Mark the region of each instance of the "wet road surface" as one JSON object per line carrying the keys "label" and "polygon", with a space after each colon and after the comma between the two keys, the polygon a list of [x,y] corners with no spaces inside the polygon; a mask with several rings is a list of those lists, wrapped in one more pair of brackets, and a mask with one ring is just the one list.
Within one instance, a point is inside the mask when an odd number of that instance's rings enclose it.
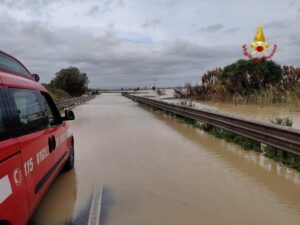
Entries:
{"label": "wet road surface", "polygon": [[75,170],[59,176],[51,187],[34,216],[31,223],[39,225],[84,224],[88,216],[89,206],[95,185],[103,184],[101,220],[101,224],[110,225],[168,225],[190,225],[194,224],[215,225],[253,225],[280,224],[298,225],[300,220],[300,173],[279,165],[257,153],[244,151],[234,144],[230,144],[207,134],[177,119],[171,118],[158,111],[153,111],[116,94],[103,94],[95,99],[74,109],[76,116],[76,121],[70,123],[74,132],[76,161]]}

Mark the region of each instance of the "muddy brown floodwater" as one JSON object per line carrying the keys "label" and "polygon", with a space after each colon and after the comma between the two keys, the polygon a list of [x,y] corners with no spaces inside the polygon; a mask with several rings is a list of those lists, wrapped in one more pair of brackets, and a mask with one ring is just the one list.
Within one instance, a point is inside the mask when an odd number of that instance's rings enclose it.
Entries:
{"label": "muddy brown floodwater", "polygon": [[78,224],[84,221],[95,185],[103,183],[103,194],[101,218],[101,224],[110,225],[178,225],[254,225],[280,225],[284,224],[293,225],[300,225],[300,177],[298,172],[279,165],[257,153],[244,151],[236,145],[227,143],[203,132],[177,119],[171,118],[158,111],[153,111],[117,94],[103,94],[95,99],[74,109],[76,121],[70,123],[75,135],[76,151],[76,165],[75,170],[59,176],[50,189],[33,218],[33,223],[45,225]]}
{"label": "muddy brown floodwater", "polygon": [[[196,107],[200,109],[207,109],[246,118],[250,118],[267,122],[273,121],[277,118],[283,118],[290,117],[293,121],[293,128],[300,129],[300,106],[299,102],[295,102],[295,104],[278,104],[268,105],[246,104],[240,104],[226,103],[203,101],[193,101],[192,104]],[[179,104],[183,101],[180,99],[169,99],[164,101],[175,104]],[[190,101],[188,100],[185,102],[190,103]]]}

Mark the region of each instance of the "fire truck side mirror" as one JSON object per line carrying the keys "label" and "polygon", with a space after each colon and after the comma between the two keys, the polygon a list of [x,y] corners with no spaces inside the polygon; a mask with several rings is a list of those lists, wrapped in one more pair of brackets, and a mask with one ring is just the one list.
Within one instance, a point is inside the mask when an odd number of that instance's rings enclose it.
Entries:
{"label": "fire truck side mirror", "polygon": [[33,79],[37,82],[39,82],[40,78],[38,74],[32,74]]}
{"label": "fire truck side mirror", "polygon": [[72,110],[65,110],[65,115],[62,119],[65,121],[71,120],[75,120],[75,116]]}

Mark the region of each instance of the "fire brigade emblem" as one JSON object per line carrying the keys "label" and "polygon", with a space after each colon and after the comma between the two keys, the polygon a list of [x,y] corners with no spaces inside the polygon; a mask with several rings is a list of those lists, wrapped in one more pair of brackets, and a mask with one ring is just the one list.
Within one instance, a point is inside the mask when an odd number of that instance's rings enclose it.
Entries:
{"label": "fire brigade emblem", "polygon": [[18,185],[20,185],[22,182],[22,173],[20,169],[18,168],[17,167],[14,171],[13,175],[15,184]]}
{"label": "fire brigade emblem", "polygon": [[[277,45],[275,44],[270,54],[267,53],[267,49],[271,48],[270,47],[269,43],[267,42],[266,41],[262,25],[259,25],[255,34],[254,39],[250,46],[252,49],[253,50],[252,53],[249,53],[247,48],[247,44],[243,45],[243,54],[250,59],[254,60],[255,61],[264,61],[273,57],[277,49]],[[255,57],[255,55],[262,55],[262,57]]]}

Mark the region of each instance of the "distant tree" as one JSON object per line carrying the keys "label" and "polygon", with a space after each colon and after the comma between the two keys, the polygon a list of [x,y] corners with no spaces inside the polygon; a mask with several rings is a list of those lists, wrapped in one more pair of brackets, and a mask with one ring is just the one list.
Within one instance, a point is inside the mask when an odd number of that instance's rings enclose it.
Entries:
{"label": "distant tree", "polygon": [[88,84],[89,82],[88,77],[86,73],[82,73],[78,68],[74,67],[68,67],[70,68],[62,69],[56,73],[56,77],[51,81],[51,84],[58,88],[63,90],[67,92],[69,95],[74,97],[76,96],[80,96],[86,92],[87,90]]}

